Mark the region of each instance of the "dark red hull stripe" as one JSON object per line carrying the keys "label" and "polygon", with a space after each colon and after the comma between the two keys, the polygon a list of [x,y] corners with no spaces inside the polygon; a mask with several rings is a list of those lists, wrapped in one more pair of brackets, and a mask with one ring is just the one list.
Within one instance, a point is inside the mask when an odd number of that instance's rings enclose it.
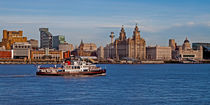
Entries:
{"label": "dark red hull stripe", "polygon": [[58,72],[54,73],[50,72],[36,72],[37,75],[56,75],[60,76],[65,75],[93,75],[106,73],[106,70],[100,70],[100,71],[86,72],[79,72],[75,73],[65,72]]}

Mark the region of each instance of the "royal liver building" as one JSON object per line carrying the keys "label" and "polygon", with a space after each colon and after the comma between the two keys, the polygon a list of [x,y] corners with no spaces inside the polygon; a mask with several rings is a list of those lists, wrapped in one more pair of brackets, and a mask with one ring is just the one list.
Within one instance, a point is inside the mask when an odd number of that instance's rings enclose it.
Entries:
{"label": "royal liver building", "polygon": [[134,30],[133,32],[133,36],[130,38],[126,38],[126,33],[123,26],[122,25],[121,31],[119,37],[120,38],[115,39],[114,43],[113,41],[114,35],[113,31],[110,36],[111,40],[111,43],[107,45],[104,49],[104,57],[106,58],[119,59],[123,59],[127,58],[134,59],[142,60],[146,58],[146,43],[144,39],[140,37],[140,32],[138,26],[136,25]]}

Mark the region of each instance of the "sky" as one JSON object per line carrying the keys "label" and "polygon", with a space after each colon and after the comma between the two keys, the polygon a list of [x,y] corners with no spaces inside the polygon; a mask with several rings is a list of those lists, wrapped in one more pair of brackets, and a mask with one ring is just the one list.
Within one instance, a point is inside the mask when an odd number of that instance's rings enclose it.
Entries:
{"label": "sky", "polygon": [[115,38],[119,38],[119,33],[122,25],[124,25],[127,37],[132,37],[134,28],[137,23],[141,32],[141,37],[145,39],[147,46],[153,46],[157,45],[164,46],[168,46],[168,39],[175,39],[180,46],[187,36],[191,43],[192,42],[203,42],[210,43],[210,0],[0,0],[0,38],[2,38],[2,32],[4,29],[17,31],[22,29],[24,32],[24,36],[28,37],[28,39],[35,39],[39,40],[40,35],[39,28],[49,28],[49,31],[54,35],[64,35],[67,42],[76,45],[82,40],[86,43],[96,43],[98,47],[102,45],[103,46],[111,42],[109,36],[111,32],[115,32]]}

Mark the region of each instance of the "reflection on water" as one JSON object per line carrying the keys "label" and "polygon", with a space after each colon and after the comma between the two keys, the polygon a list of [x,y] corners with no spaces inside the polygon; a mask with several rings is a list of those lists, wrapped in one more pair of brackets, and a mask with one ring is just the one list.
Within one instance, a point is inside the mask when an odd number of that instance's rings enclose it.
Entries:
{"label": "reflection on water", "polygon": [[177,64],[158,64],[156,65],[99,65],[102,66],[107,66],[107,71],[106,76],[95,76],[91,75],[85,76],[36,76],[36,67],[32,65],[0,65],[0,104],[6,105],[21,104],[19,105],[28,104],[42,105],[55,104],[67,104],[65,105],[74,104],[92,104],[115,104],[119,105],[126,104],[137,105],[141,104],[145,105],[150,104],[155,104],[159,105],[166,104],[166,105],[175,104],[179,105],[186,104],[206,105],[210,103],[210,75],[210,64],[198,64],[193,65]]}
{"label": "reflection on water", "polygon": [[74,78],[72,79],[76,78],[74,79],[79,78],[88,78],[102,76],[106,76],[106,74],[99,74],[95,75],[72,75],[58,76],[47,76],[37,75],[37,77],[54,77],[54,78],[58,77],[69,78],[69,79]]}
{"label": "reflection on water", "polygon": [[31,77],[35,75],[0,75],[0,78],[12,78],[25,77]]}
{"label": "reflection on water", "polygon": [[63,76],[65,78],[88,78],[101,76],[105,76],[105,74],[100,74],[96,75],[75,75]]}

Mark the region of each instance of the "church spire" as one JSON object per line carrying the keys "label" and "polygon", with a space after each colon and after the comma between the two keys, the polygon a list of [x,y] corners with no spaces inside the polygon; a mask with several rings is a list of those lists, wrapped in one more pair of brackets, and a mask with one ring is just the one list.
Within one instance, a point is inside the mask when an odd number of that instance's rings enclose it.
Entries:
{"label": "church spire", "polygon": [[83,50],[84,44],[82,39],[78,48],[81,50]]}

